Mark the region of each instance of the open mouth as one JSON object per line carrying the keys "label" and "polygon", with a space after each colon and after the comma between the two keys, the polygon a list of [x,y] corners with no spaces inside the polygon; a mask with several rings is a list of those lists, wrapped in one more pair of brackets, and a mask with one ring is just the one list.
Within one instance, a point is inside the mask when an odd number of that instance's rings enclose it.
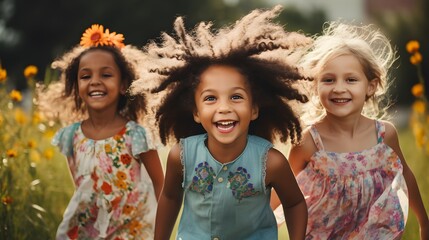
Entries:
{"label": "open mouth", "polygon": [[89,95],[91,97],[102,97],[108,94],[104,93],[106,92],[98,91],[92,91],[94,92],[90,92]]}
{"label": "open mouth", "polygon": [[342,103],[346,103],[351,101],[351,99],[331,99],[332,102],[342,104]]}
{"label": "open mouth", "polygon": [[237,122],[235,121],[218,121],[220,122],[216,122],[215,124],[217,128],[220,132],[225,133],[231,132],[234,127],[235,126]]}

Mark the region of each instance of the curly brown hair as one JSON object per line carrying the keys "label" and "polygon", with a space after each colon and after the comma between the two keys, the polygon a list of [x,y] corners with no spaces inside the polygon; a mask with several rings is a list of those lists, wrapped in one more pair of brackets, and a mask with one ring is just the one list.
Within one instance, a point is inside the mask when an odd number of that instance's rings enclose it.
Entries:
{"label": "curly brown hair", "polygon": [[[78,92],[78,70],[80,61],[83,56],[88,53],[97,50],[105,51],[111,54],[120,71],[122,83],[126,86],[127,90],[131,85],[132,81],[137,78],[135,69],[126,59],[119,48],[111,46],[99,46],[86,49],[81,54],[74,58],[65,70],[65,97],[70,97],[71,95],[74,99],[75,105],[77,111],[86,111]],[[117,112],[118,111],[125,119],[137,121],[140,114],[146,113],[146,100],[143,94],[141,94],[131,97],[128,93],[125,95],[120,95]]]}
{"label": "curly brown hair", "polygon": [[225,27],[213,34],[210,29],[212,24],[201,23],[190,33],[186,32],[182,17],[177,18],[174,25],[177,39],[167,34],[163,33],[163,42],[159,45],[153,42],[146,45],[147,63],[145,76],[131,85],[132,92],[137,93],[143,90],[148,82],[156,81],[158,85],[152,89],[152,93],[165,93],[164,97],[158,108],[156,113],[161,141],[165,144],[173,137],[177,141],[182,138],[198,134],[205,133],[204,128],[193,120],[193,112],[196,107],[194,97],[195,90],[200,81],[200,77],[204,70],[213,65],[224,65],[234,67],[246,78],[250,85],[253,98],[253,104],[259,108],[259,117],[249,125],[249,134],[257,135],[272,142],[278,137],[281,142],[285,142],[290,139],[292,143],[297,143],[301,138],[301,127],[300,122],[290,104],[291,99],[303,103],[308,101],[307,97],[299,92],[294,85],[298,80],[306,79],[290,62],[295,62],[302,49],[310,43],[310,39],[301,34],[294,32],[286,32],[283,27],[270,21],[274,17],[278,15],[281,9],[279,5],[269,11],[255,10],[230,27]]}

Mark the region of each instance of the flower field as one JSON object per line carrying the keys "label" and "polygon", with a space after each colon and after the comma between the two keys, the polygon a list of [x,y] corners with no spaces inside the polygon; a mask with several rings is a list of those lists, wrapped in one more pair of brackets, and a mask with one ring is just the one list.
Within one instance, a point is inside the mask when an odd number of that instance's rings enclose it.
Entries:
{"label": "flower field", "polygon": [[54,234],[73,190],[73,186],[67,168],[65,160],[56,149],[49,143],[60,124],[45,121],[32,103],[34,99],[29,99],[30,108],[24,107],[24,96],[32,98],[34,82],[34,78],[38,69],[34,66],[27,67],[24,72],[24,76],[28,79],[30,87],[29,94],[24,95],[20,92],[15,90],[8,91],[6,87],[7,71],[0,66],[0,138],[2,143],[0,147],[0,187],[1,191],[0,196],[1,200],[0,211],[0,239],[54,239]]}

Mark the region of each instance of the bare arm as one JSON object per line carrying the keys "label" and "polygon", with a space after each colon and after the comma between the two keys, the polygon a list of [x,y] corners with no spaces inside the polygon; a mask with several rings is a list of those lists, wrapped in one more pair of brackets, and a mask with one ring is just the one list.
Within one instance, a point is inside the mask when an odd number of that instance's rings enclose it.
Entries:
{"label": "bare arm", "polygon": [[311,156],[317,151],[317,147],[315,145],[310,133],[308,129],[304,131],[303,135],[303,139],[300,145],[292,146],[292,147],[289,154],[288,160],[291,168],[295,176],[297,176],[307,165],[310,160]]}
{"label": "bare arm", "polygon": [[183,190],[181,184],[183,180],[182,170],[183,170],[180,157],[180,147],[177,143],[171,149],[168,156],[167,161],[166,175],[164,184],[158,204],[155,227],[155,240],[169,240],[175,223],[182,204],[183,196]]}
{"label": "bare arm", "polygon": [[164,181],[164,176],[162,167],[160,159],[157,151],[155,150],[151,150],[140,154],[140,159],[141,161],[144,165],[151,179],[153,184],[156,197],[158,201],[161,191]]}
{"label": "bare arm", "polygon": [[403,166],[403,173],[407,186],[409,194],[410,206],[413,211],[416,215],[420,226],[420,233],[421,239],[429,239],[429,222],[427,213],[424,206],[418,186],[417,182],[413,173],[407,164],[401,150],[396,129],[391,123],[385,122],[386,129],[385,142],[396,152],[400,159]]}
{"label": "bare arm", "polygon": [[283,207],[284,212],[290,240],[299,239],[304,239],[306,231],[307,220],[308,216],[306,203],[289,165],[287,160],[282,153],[275,149],[271,149],[268,153],[267,166],[266,184],[272,186],[276,192],[279,199]]}
{"label": "bare arm", "polygon": [[[315,153],[317,149],[308,130],[305,130],[303,134],[303,140],[300,145],[292,146],[290,151],[288,161],[293,172],[296,177],[307,165],[311,156]],[[275,190],[271,193],[271,200],[270,204],[273,210],[274,210],[280,206],[281,202]]]}

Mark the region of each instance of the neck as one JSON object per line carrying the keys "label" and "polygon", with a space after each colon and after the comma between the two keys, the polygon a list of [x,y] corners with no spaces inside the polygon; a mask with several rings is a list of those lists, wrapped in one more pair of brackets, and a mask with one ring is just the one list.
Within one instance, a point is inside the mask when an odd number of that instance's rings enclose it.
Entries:
{"label": "neck", "polygon": [[365,119],[366,118],[362,115],[357,116],[359,117],[339,118],[337,117],[332,115],[328,115],[321,121],[325,123],[330,132],[334,134],[337,133],[344,133],[348,134],[352,137],[354,136],[356,132],[360,131],[360,128],[364,125],[362,124]]}
{"label": "neck", "polygon": [[98,116],[92,116],[88,118],[88,122],[92,129],[93,128],[95,130],[100,130],[110,126],[114,124],[119,118],[120,117],[116,114],[113,114],[115,115],[109,117],[105,116],[106,117]]}
{"label": "neck", "polygon": [[218,162],[223,163],[228,163],[235,160],[244,150],[247,144],[247,134],[246,136],[243,140],[239,139],[238,140],[228,144],[224,144],[220,142],[219,142],[215,139],[210,139],[210,135],[207,139],[207,143],[206,145],[208,149],[211,154]]}

